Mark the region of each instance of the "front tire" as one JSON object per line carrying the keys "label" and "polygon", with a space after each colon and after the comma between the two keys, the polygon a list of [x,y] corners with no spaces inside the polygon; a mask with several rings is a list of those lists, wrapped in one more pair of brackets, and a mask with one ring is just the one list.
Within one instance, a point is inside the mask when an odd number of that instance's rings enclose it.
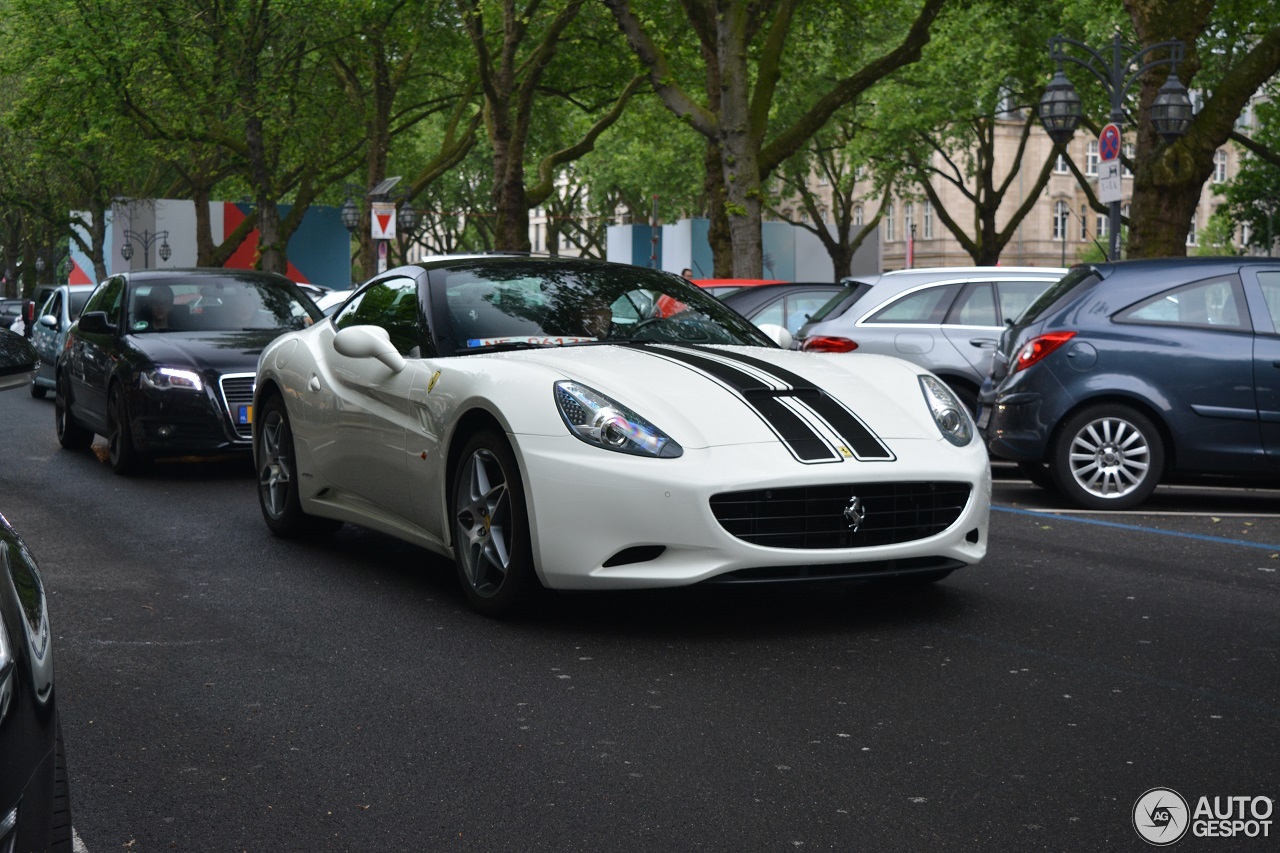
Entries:
{"label": "front tire", "polygon": [[29,389],[31,397],[37,399],[44,399],[46,396],[47,390],[44,386],[38,385],[34,379],[33,380]]}
{"label": "front tire", "polygon": [[86,450],[92,442],[94,433],[78,424],[69,410],[69,381],[63,373],[56,379],[55,400],[55,428],[60,445],[67,450]]}
{"label": "front tire", "polygon": [[126,397],[120,385],[114,385],[109,395],[108,418],[108,459],[115,473],[126,476],[136,473],[144,464],[144,458],[134,445],[132,435],[132,427]]}
{"label": "front tire", "polygon": [[287,409],[281,397],[272,395],[261,405],[260,424],[255,431],[255,460],[258,473],[258,497],[264,521],[273,534],[286,538],[294,538],[309,534],[332,532],[342,525],[341,521],[310,516],[302,510],[299,495],[299,480],[295,460],[294,443]]}
{"label": "front tire", "polygon": [[533,565],[524,489],[514,454],[504,436],[487,429],[473,436],[464,447],[454,476],[451,509],[455,558],[459,579],[468,603],[478,612],[491,617],[506,616],[523,609],[541,588]]}
{"label": "front tire", "polygon": [[1107,404],[1088,408],[1076,414],[1064,424],[1053,444],[1050,466],[1060,491],[1082,508],[1100,510],[1128,509],[1145,501],[1156,488],[1163,469],[1164,455],[1160,434],[1152,421],[1133,407],[1115,404]]}

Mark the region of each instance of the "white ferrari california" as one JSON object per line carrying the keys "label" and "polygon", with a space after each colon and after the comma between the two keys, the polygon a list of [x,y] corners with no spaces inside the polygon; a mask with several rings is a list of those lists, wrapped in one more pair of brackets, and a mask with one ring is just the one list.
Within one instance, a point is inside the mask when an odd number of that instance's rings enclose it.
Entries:
{"label": "white ferrari california", "polygon": [[[454,558],[465,597],[476,610],[495,617],[526,605],[539,590],[881,578],[927,583],[981,560],[986,550],[990,492],[989,458],[964,407],[928,370],[892,357],[791,352],[715,299],[677,276],[644,268],[590,261],[490,256],[439,259],[391,270],[362,286],[329,318],[276,339],[260,355],[251,418],[261,508],[268,527],[279,536],[300,535],[353,522]],[[680,308],[667,317],[659,302]]]}

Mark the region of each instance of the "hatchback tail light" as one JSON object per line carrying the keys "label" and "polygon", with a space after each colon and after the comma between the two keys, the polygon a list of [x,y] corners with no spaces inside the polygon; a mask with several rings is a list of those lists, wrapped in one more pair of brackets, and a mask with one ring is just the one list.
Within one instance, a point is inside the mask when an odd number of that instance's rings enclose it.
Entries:
{"label": "hatchback tail light", "polygon": [[801,346],[801,351],[818,352],[828,352],[841,353],[855,351],[859,345],[851,339],[835,336],[824,336],[818,335],[805,338]]}
{"label": "hatchback tail light", "polygon": [[1076,331],[1057,331],[1038,336],[1030,340],[1019,349],[1013,367],[1013,372],[1025,369],[1040,361],[1071,339],[1076,335]]}

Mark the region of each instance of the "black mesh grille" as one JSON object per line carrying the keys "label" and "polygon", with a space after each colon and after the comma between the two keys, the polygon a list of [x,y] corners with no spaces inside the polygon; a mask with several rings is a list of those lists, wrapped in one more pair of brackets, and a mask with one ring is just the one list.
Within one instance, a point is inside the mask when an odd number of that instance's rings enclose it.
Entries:
{"label": "black mesh grille", "polygon": [[[935,535],[956,522],[967,503],[971,489],[968,483],[932,482],[900,482],[827,485],[742,491],[715,495],[710,500],[711,509],[725,530],[735,537],[762,546],[795,549],[826,549],[868,547],[913,541]],[[854,531],[845,512],[857,498],[866,514]]]}
{"label": "black mesh grille", "polygon": [[251,406],[256,378],[254,374],[229,374],[221,377],[220,382],[224,403],[227,407],[227,411],[239,437],[247,440],[252,437],[252,428],[250,423],[241,423],[239,417],[239,407],[244,406]]}

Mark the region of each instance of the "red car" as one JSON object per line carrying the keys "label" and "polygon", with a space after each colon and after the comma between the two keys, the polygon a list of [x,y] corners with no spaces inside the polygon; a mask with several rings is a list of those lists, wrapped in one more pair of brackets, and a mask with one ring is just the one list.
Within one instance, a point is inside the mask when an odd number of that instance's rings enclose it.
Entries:
{"label": "red car", "polygon": [[[780,280],[748,279],[693,279],[692,282],[717,298],[722,298],[727,295],[744,288],[753,286],[786,283]],[[659,317],[668,317],[674,315],[685,308],[684,304],[665,295],[658,300],[656,308]]]}

